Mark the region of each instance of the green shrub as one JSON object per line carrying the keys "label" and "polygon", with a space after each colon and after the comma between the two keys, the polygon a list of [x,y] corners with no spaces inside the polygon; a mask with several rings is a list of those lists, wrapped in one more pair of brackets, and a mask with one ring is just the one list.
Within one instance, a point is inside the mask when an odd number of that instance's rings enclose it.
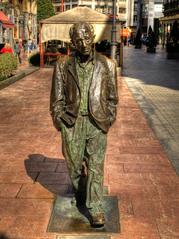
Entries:
{"label": "green shrub", "polygon": [[13,55],[12,54],[4,53],[5,54],[0,54],[0,81],[4,80],[13,75],[14,72],[17,68],[17,58]]}
{"label": "green shrub", "polygon": [[40,66],[40,56],[39,52],[38,52],[34,54],[29,57],[29,63],[33,65],[34,66]]}

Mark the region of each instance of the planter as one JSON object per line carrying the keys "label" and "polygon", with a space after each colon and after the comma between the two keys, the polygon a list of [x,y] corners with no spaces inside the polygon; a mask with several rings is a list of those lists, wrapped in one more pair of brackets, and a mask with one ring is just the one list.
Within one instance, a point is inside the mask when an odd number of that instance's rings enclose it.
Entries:
{"label": "planter", "polygon": [[167,59],[179,59],[179,44],[178,44],[174,46],[172,44],[168,43],[167,46]]}
{"label": "planter", "polygon": [[154,47],[147,47],[147,53],[156,53],[156,48]]}
{"label": "planter", "polygon": [[167,52],[167,59],[179,59],[179,52]]}
{"label": "planter", "polygon": [[135,49],[141,49],[141,44],[137,45],[135,45]]}

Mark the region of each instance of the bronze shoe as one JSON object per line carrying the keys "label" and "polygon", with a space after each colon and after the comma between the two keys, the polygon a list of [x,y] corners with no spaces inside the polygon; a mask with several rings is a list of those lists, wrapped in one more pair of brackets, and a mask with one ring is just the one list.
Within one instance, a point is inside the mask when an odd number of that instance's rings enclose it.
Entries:
{"label": "bronze shoe", "polygon": [[91,215],[91,226],[96,228],[103,227],[105,223],[105,220],[104,213],[96,213],[95,215]]}

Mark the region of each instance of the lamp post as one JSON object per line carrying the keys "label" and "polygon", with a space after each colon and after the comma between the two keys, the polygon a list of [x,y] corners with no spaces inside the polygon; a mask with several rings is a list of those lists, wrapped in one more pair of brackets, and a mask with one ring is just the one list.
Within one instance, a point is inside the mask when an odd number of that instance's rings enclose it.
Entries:
{"label": "lamp post", "polygon": [[112,18],[113,16],[112,20],[112,24],[111,37],[111,57],[112,59],[116,59],[116,51],[117,47],[116,36],[116,0],[113,0],[113,11]]}

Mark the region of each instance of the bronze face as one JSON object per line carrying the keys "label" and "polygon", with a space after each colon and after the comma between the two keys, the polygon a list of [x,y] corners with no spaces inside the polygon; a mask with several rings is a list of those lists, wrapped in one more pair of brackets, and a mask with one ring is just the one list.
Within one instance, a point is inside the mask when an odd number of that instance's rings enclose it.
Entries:
{"label": "bronze face", "polygon": [[90,55],[92,49],[93,41],[95,36],[94,35],[94,31],[92,25],[90,25],[87,23],[83,23],[85,22],[81,23],[74,24],[70,30],[70,36],[73,44],[76,49],[80,54],[85,55]]}

